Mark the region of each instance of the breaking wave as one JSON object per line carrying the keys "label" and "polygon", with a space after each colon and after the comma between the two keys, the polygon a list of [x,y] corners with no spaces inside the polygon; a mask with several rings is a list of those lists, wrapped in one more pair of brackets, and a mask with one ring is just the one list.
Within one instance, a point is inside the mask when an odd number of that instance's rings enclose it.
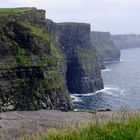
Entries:
{"label": "breaking wave", "polygon": [[80,98],[86,97],[93,96],[99,93],[101,93],[111,95],[117,97],[120,95],[125,95],[125,91],[121,89],[118,88],[106,87],[104,89],[97,91],[93,93],[83,94],[71,94],[71,98],[73,99],[73,102],[80,102],[83,100]]}

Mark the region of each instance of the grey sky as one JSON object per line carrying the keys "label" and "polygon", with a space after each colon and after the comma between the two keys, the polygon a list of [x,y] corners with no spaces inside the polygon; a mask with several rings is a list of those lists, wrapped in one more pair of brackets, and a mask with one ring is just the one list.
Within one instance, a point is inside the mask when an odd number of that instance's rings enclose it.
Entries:
{"label": "grey sky", "polygon": [[25,7],[23,6],[42,8],[46,10],[47,12],[46,16],[56,22],[74,21],[75,22],[87,22],[91,24],[92,30],[105,31],[109,31],[114,34],[120,34],[133,33],[140,34],[140,0],[0,0],[0,3],[1,7]]}

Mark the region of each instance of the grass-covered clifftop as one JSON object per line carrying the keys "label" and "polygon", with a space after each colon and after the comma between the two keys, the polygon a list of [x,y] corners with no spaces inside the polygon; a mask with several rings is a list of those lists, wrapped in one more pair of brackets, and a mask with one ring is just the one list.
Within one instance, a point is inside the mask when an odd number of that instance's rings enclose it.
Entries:
{"label": "grass-covered clifftop", "polygon": [[111,38],[111,36],[109,32],[98,32],[92,31],[91,34],[91,42],[92,44],[96,49],[99,56],[99,58],[102,62],[109,61],[119,61],[120,59],[120,49],[115,46]]}
{"label": "grass-covered clifftop", "polygon": [[22,7],[20,8],[0,8],[0,13],[8,13],[9,14],[10,13],[11,15],[11,12],[15,13],[16,12],[20,12],[28,10],[31,10],[35,8],[31,8],[23,7],[25,8]]}

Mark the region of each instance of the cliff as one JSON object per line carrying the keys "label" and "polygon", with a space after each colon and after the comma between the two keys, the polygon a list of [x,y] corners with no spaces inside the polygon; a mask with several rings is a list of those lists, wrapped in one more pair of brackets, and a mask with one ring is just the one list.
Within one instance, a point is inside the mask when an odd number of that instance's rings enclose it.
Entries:
{"label": "cliff", "polygon": [[120,59],[120,51],[114,44],[111,38],[111,36],[109,32],[98,32],[92,31],[91,34],[91,40],[92,44],[96,49],[99,56],[99,58],[101,62],[102,63],[108,61],[119,61]]}
{"label": "cliff", "polygon": [[98,60],[96,56],[96,52],[94,48],[91,47],[90,36],[90,26],[89,24],[81,23],[58,23],[57,26],[60,32],[60,44],[62,52],[66,55],[67,64],[66,79],[69,92],[72,93],[90,93],[103,88],[103,82],[101,76],[101,69],[99,65]]}
{"label": "cliff", "polygon": [[125,49],[134,48],[140,47],[140,35],[130,34],[126,35],[112,35],[112,39],[115,45],[116,46],[121,49]]}
{"label": "cliff", "polygon": [[71,99],[70,98],[69,93],[86,93],[93,92],[102,88],[103,88],[103,84],[101,76],[101,70],[93,47],[91,47],[90,40],[90,24],[74,23],[65,23],[57,24],[50,20],[45,18],[45,10],[38,10],[35,8],[17,8],[15,9],[0,9],[0,95],[0,110],[28,110],[51,109],[68,110],[72,109]]}
{"label": "cliff", "polygon": [[21,8],[17,13],[17,9],[11,9],[14,11],[6,12],[1,12],[0,15],[0,95],[1,93],[0,100],[0,107],[1,111],[4,110],[28,110],[49,109],[53,109],[70,110],[71,108],[70,98],[68,92],[64,87],[65,83],[62,77],[61,78],[62,72],[59,63],[61,61],[59,56],[59,52],[56,51],[57,47],[51,47],[51,41],[49,33],[45,30],[44,26],[45,22],[45,10],[38,10],[34,8]]}
{"label": "cliff", "polygon": [[60,48],[59,52],[61,52],[61,56],[63,57],[63,63],[62,67],[63,71],[63,76],[65,80],[66,86],[67,87],[69,92],[72,93],[80,93],[78,94],[85,93],[89,93],[103,88],[103,82],[101,76],[101,68],[100,68],[98,60],[96,56],[96,52],[94,48],[92,46],[91,48],[90,37],[90,25],[85,23],[75,23],[71,22],[67,23],[55,23],[47,18],[47,23],[46,25],[47,29],[51,35],[51,36],[53,40],[53,46],[55,43],[55,46],[59,46]]}

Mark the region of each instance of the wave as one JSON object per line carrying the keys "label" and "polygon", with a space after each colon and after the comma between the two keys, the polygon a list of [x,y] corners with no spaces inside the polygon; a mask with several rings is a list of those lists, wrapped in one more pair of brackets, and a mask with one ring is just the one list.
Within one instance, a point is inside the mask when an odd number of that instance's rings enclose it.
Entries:
{"label": "wave", "polygon": [[73,96],[71,93],[70,97],[71,97],[73,102],[81,102],[82,100],[78,97],[73,94]]}
{"label": "wave", "polygon": [[71,97],[72,98],[74,102],[81,102],[81,100],[82,102],[81,97],[86,97],[93,96],[97,94],[101,93],[113,96],[117,97],[121,95],[125,95],[126,92],[123,90],[118,88],[110,87],[105,87],[104,89],[100,90],[97,91],[93,93],[81,94],[72,94]]}
{"label": "wave", "polygon": [[101,93],[101,92],[105,94],[116,96],[118,96],[118,94],[122,91],[118,88],[108,87],[105,87],[105,88],[96,92],[97,93]]}
{"label": "wave", "polygon": [[104,64],[110,64],[114,63],[127,62],[134,62],[136,60],[132,59],[121,59],[118,61],[105,61]]}
{"label": "wave", "polygon": [[114,63],[127,62],[134,62],[136,60],[130,59],[120,59],[120,61],[105,61],[104,64],[110,64]]}
{"label": "wave", "polygon": [[108,72],[112,70],[110,69],[105,69],[100,71],[104,72]]}
{"label": "wave", "polygon": [[105,94],[113,96],[118,97],[121,95],[122,96],[123,94],[123,96],[127,94],[125,90],[123,89],[121,89],[117,87],[116,88],[114,87],[105,87],[105,88],[96,92],[97,95],[97,93],[101,93],[101,92]]}
{"label": "wave", "polygon": [[92,93],[82,94],[72,94],[73,97],[83,97],[92,96],[96,94],[96,92]]}
{"label": "wave", "polygon": [[120,62],[134,62],[136,60],[130,59],[121,59]]}
{"label": "wave", "polygon": [[119,63],[121,61],[105,61],[104,64],[110,64],[115,63]]}

